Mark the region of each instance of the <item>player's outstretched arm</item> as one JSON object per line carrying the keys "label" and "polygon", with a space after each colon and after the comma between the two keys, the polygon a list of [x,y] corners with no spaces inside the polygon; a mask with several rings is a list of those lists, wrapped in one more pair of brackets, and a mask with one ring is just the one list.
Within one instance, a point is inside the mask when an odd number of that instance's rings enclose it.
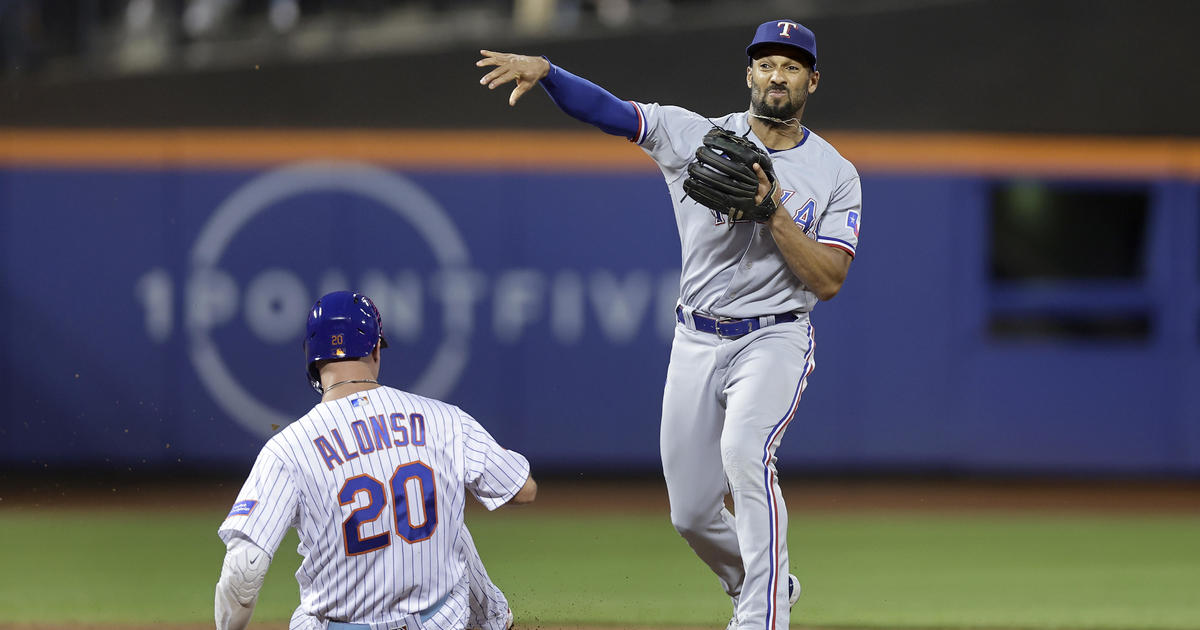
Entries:
{"label": "player's outstretched arm", "polygon": [[509,105],[513,107],[520,98],[550,72],[550,63],[545,58],[484,50],[480,50],[482,58],[476,62],[476,67],[495,67],[480,79],[480,84],[487,86],[490,90],[509,82],[515,81],[516,85],[509,96]]}
{"label": "player's outstretched arm", "polygon": [[640,130],[640,118],[633,103],[620,99],[601,87],[552,64],[545,58],[481,50],[483,58],[476,62],[477,67],[495,66],[479,82],[491,89],[512,81],[518,83],[509,97],[510,107],[534,85],[540,83],[555,104],[567,114],[581,121],[595,126],[606,133],[632,139],[636,138]]}
{"label": "player's outstretched arm", "polygon": [[522,488],[509,500],[508,504],[521,505],[531,503],[535,500],[537,492],[537,484],[531,474],[525,482]]}

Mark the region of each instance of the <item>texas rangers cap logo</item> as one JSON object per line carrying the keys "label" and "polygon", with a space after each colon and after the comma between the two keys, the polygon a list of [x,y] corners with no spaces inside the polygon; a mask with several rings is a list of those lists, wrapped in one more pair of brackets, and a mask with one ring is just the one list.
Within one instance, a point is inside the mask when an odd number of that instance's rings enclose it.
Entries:
{"label": "texas rangers cap logo", "polygon": [[751,59],[755,58],[755,50],[761,47],[774,44],[796,49],[806,54],[815,66],[817,57],[815,36],[812,31],[799,23],[791,20],[772,20],[762,24],[757,28],[753,39],[746,49],[746,54]]}

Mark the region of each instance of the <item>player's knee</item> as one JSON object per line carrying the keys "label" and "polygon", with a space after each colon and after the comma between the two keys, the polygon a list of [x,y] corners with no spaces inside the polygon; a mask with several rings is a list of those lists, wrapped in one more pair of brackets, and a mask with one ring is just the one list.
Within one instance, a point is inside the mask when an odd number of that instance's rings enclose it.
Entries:
{"label": "player's knee", "polygon": [[686,538],[696,533],[698,529],[698,523],[688,515],[681,515],[671,512],[671,522],[675,530],[682,536]]}
{"label": "player's knee", "polygon": [[716,517],[711,510],[702,511],[694,509],[671,509],[671,522],[676,531],[686,539],[699,535],[708,528]]}
{"label": "player's knee", "polygon": [[736,486],[742,479],[748,475],[755,478],[761,477],[763,452],[761,444],[752,444],[746,440],[724,435],[720,441],[722,462],[727,478],[731,484]]}

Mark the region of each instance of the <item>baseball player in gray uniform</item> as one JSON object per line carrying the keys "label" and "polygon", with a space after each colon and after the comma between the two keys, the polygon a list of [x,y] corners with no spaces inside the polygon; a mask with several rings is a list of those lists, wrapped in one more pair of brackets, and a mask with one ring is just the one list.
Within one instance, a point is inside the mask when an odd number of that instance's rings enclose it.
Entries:
{"label": "baseball player in gray uniform", "polygon": [[502,448],[476,420],[455,406],[378,384],[382,348],[387,347],[378,310],[366,296],[341,290],[321,297],[309,315],[305,344],[309,382],[323,396],[319,405],[271,438],[261,451],[233,507],[218,530],[227,550],[214,600],[217,630],[246,628],[268,567],[288,527],[297,528],[303,560],[297,574],[301,601],[291,620],[291,630],[505,630],[514,621],[504,595],[490,580],[463,521],[466,488],[490,511],[506,503],[529,503],[537,490],[524,456]]}
{"label": "baseball player in gray uniform", "polygon": [[[748,62],[745,78],[750,98],[749,110],[711,118],[675,106],[626,101],[540,57],[483,51],[477,67],[493,67],[479,81],[490,89],[515,81],[509,105],[538,83],[567,114],[637,143],[659,166],[669,187],[681,243],[682,266],[676,328],[664,392],[660,438],[662,462],[675,528],[716,575],[735,606],[730,628],[775,630],[788,627],[790,610],[799,594],[799,584],[789,572],[786,507],[778,483],[775,452],[794,417],[814,363],[813,327],[809,315],[818,300],[829,300],[840,290],[856,251],[861,220],[861,194],[858,173],[830,144],[801,124],[805,104],[818,85],[816,41],[811,31],[792,20],[773,20],[760,25],[746,51]],[[715,124],[747,137],[769,153],[779,185],[773,194],[779,209],[764,223],[728,221],[684,195],[687,168],[706,134]],[[758,202],[773,188],[759,167]],[[726,494],[733,496],[733,514],[723,506]]]}

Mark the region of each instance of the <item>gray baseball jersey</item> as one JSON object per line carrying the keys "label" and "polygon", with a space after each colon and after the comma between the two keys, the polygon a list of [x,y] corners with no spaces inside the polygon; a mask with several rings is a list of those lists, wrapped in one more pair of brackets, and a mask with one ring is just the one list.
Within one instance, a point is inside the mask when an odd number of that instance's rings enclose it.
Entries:
{"label": "gray baseball jersey", "polygon": [[320,404],[269,440],[260,453],[234,507],[218,530],[223,541],[241,535],[273,555],[289,526],[297,529],[300,540],[298,551],[304,558],[296,576],[300,586],[300,604],[292,620],[292,627],[321,627],[325,619],[367,624],[402,620],[415,613],[432,612],[425,628],[465,628],[470,595],[462,545],[465,487],[490,510],[504,504],[521,489],[529,474],[529,464],[522,455],[502,448],[471,416],[454,406],[384,386]]}
{"label": "gray baseball jersey", "polygon": [[[639,130],[634,140],[658,163],[669,187],[682,246],[680,299],[683,306],[720,317],[742,318],[811,310],[818,300],[786,266],[766,227],[747,221],[734,226],[732,235],[725,228],[723,215],[716,219],[711,211],[684,195],[683,180],[705,133],[715,124],[741,135],[749,130],[747,111],[710,119],[680,107],[634,102],[639,118]],[[805,127],[803,140],[794,148],[770,153],[782,193],[782,205],[812,239],[855,255],[861,217],[861,191],[857,170],[826,141]],[[765,150],[760,140],[751,132],[748,138]]]}
{"label": "gray baseball jersey", "polygon": [[[677,326],[664,390],[660,446],[673,523],[735,601],[735,617],[730,627],[774,629],[788,628],[791,603],[799,591],[790,581],[787,542],[788,515],[778,482],[775,453],[788,426],[797,415],[800,400],[815,364],[813,328],[808,314],[818,299],[787,266],[767,226],[748,221],[736,223],[729,231],[725,215],[718,215],[684,195],[683,182],[704,135],[716,124],[764,145],[749,129],[747,111],[710,119],[677,107],[635,103],[640,125],[634,140],[657,162],[668,184],[681,242],[680,322]],[[855,256],[861,219],[861,191],[857,171],[828,142],[804,128],[801,143],[790,149],[770,152],[782,195],[782,208],[813,240]],[[723,337],[697,327],[696,315],[720,318],[759,318],[764,327],[741,336]],[[726,492],[733,496],[734,514],[723,508]],[[786,313],[795,318],[776,320]]]}

